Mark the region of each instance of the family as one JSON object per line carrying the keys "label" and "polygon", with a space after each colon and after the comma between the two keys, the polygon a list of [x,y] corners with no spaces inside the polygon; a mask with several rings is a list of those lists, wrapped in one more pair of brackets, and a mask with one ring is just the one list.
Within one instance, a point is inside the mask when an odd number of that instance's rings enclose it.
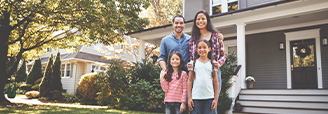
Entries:
{"label": "family", "polygon": [[193,23],[191,37],[183,32],[185,25],[184,17],[180,15],[175,16],[172,21],[172,25],[174,29],[173,33],[163,38],[160,45],[160,53],[158,61],[162,69],[160,76],[161,87],[165,93],[164,104],[165,102],[165,110],[166,114],[174,114],[187,113],[187,107],[192,114],[217,114],[217,104],[221,87],[221,73],[220,68],[224,63],[226,59],[224,54],[223,35],[216,30],[212,24],[208,13],[204,11],[200,11],[196,13]]}

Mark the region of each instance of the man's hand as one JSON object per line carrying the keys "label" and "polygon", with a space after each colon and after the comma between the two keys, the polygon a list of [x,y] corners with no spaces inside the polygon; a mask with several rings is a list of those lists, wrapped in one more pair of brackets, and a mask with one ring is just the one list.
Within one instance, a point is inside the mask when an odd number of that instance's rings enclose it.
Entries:
{"label": "man's hand", "polygon": [[166,70],[161,70],[160,77],[160,79],[161,83],[164,79],[164,77],[167,72]]}
{"label": "man's hand", "polygon": [[221,33],[217,33],[219,34],[215,37],[222,41],[224,40],[223,34]]}
{"label": "man's hand", "polygon": [[186,107],[184,102],[182,102],[180,108],[180,113],[181,113],[186,110]]}
{"label": "man's hand", "polygon": [[213,60],[213,65],[215,69],[219,69],[219,63],[215,60]]}
{"label": "man's hand", "polygon": [[190,98],[188,98],[188,106],[191,112],[193,110],[194,104],[192,99]]}

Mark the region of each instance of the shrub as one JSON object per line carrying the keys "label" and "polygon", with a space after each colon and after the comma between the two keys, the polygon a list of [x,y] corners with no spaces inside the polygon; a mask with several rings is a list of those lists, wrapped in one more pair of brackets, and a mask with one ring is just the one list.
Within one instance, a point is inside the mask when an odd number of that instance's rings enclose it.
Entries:
{"label": "shrub", "polygon": [[50,94],[51,89],[51,85],[50,81],[52,77],[53,60],[53,56],[51,53],[51,55],[48,62],[46,69],[44,73],[44,75],[40,84],[40,86],[39,90],[41,98],[42,97],[52,97],[51,92]]}
{"label": "shrub", "polygon": [[32,86],[31,89],[34,90],[38,91],[39,89],[39,84],[36,84]]}
{"label": "shrub", "polygon": [[22,90],[26,90],[27,91],[31,90],[32,85],[30,84],[22,84],[19,89]]}
{"label": "shrub", "polygon": [[144,59],[143,62],[138,62],[132,67],[130,71],[131,73],[130,72],[131,78],[132,78],[131,83],[135,83],[142,79],[143,79],[149,82],[153,82],[155,78],[156,79],[159,78],[159,74],[161,70],[159,66],[160,65],[156,65],[146,59]]}
{"label": "shrub", "polygon": [[120,102],[120,109],[139,110],[144,111],[148,111],[163,112],[164,108],[165,107],[163,102],[164,94],[165,94],[162,90],[160,84],[159,79],[155,79],[152,83],[147,81],[143,79],[141,79],[141,80],[134,84],[131,84],[130,87],[126,93],[125,93]]}
{"label": "shrub", "polygon": [[42,80],[42,78],[37,79],[34,83],[35,84],[40,84]]}
{"label": "shrub", "polygon": [[38,98],[40,95],[41,94],[37,91],[29,91],[25,93],[25,96],[30,99],[33,98]]}
{"label": "shrub", "polygon": [[63,94],[61,101],[64,102],[71,103],[75,103],[79,101],[77,97],[73,95],[67,94]]}
{"label": "shrub", "polygon": [[27,77],[26,82],[28,84],[36,84],[33,82],[36,82],[36,80],[41,78],[40,83],[41,81],[43,76],[41,68],[42,67],[41,65],[41,61],[40,57],[37,61],[36,59],[35,61],[30,72]]}
{"label": "shrub", "polygon": [[15,81],[18,82],[25,82],[27,77],[26,68],[26,63],[24,59],[23,63],[18,71],[16,75]]}
{"label": "shrub", "polygon": [[81,100],[82,103],[87,104],[96,104],[97,101],[96,100],[97,94],[100,90],[102,86],[103,81],[102,80],[100,77],[100,75],[96,73],[89,73],[91,74],[86,74],[82,76],[80,81],[78,85],[77,93],[77,97]]}
{"label": "shrub", "polygon": [[126,91],[128,88],[129,77],[128,76],[128,70],[124,68],[119,60],[114,60],[110,62],[110,66],[105,74],[103,74],[104,82],[105,80],[104,86],[102,86],[101,90],[98,97],[96,98],[99,104],[104,105],[109,105],[116,108],[119,104],[121,97]]}
{"label": "shrub", "polygon": [[57,100],[61,99],[62,95],[63,87],[62,88],[61,75],[61,70],[60,72],[61,66],[60,53],[58,52],[56,56],[56,57],[53,67],[53,72],[50,82],[51,87],[51,91],[53,98],[53,99],[57,99]]}
{"label": "shrub", "polygon": [[232,85],[233,84],[229,83],[230,80],[236,68],[236,57],[235,53],[229,53],[227,56],[227,58],[224,65],[221,67],[222,75],[222,86],[220,96],[218,100],[218,106],[217,110],[219,114],[224,113],[228,110],[230,110],[232,103],[232,98],[229,98],[227,91]]}

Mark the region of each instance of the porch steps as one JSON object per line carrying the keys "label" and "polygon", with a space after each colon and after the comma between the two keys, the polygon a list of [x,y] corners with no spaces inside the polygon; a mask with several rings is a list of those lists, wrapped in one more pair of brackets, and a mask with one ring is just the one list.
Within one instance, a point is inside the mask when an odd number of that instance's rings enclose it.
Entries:
{"label": "porch steps", "polygon": [[240,94],[239,95],[239,100],[237,100],[237,103],[240,103],[243,107],[243,109],[241,113],[277,113],[282,114],[280,113],[287,114],[328,114],[328,90],[310,90],[306,89],[294,90],[271,89],[273,90],[263,89],[248,89],[246,90],[241,90]]}

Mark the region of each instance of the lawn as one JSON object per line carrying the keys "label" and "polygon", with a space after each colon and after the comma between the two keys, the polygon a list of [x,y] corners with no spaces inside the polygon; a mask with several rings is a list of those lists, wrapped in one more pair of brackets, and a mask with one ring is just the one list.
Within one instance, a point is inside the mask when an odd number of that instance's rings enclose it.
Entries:
{"label": "lawn", "polygon": [[109,114],[107,113],[114,114],[161,114],[159,113],[154,113],[138,111],[117,110],[113,109],[100,109],[82,108],[73,108],[67,107],[49,106],[23,106],[19,107],[0,107],[0,113],[13,114],[106,114],[104,113]]}

